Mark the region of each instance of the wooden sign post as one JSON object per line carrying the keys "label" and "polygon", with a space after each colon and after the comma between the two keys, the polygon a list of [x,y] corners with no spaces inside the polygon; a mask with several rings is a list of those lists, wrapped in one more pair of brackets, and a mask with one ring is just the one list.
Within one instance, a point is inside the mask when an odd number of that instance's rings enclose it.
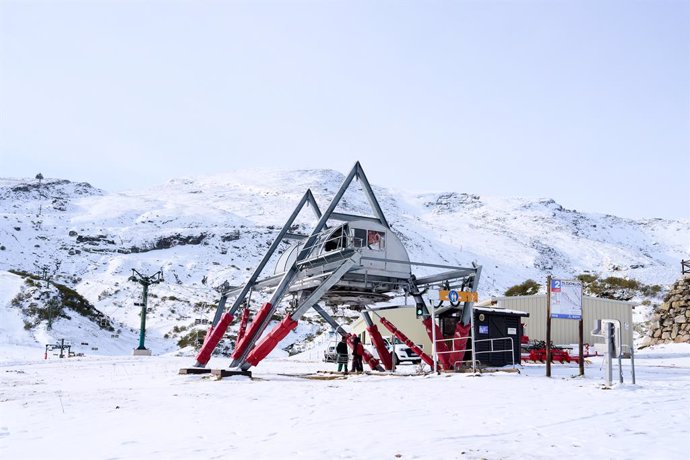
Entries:
{"label": "wooden sign post", "polygon": [[546,317],[546,376],[551,378],[551,280],[552,278],[550,274],[547,278]]}

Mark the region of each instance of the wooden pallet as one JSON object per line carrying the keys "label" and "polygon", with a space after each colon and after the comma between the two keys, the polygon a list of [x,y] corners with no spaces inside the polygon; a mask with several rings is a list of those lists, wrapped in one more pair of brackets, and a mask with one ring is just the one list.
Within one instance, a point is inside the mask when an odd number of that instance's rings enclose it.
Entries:
{"label": "wooden pallet", "polygon": [[181,368],[178,373],[178,374],[182,375],[203,374],[207,374],[211,373],[211,369],[195,367],[191,367],[193,368]]}
{"label": "wooden pallet", "polygon": [[224,369],[211,369],[211,374],[217,378],[220,379],[224,377],[240,375],[242,376],[246,376],[250,378],[252,377],[251,371],[236,370]]}

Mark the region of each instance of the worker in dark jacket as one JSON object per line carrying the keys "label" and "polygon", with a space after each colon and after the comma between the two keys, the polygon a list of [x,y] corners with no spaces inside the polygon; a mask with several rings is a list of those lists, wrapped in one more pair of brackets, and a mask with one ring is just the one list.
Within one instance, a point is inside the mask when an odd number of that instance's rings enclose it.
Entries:
{"label": "worker in dark jacket", "polygon": [[359,337],[355,336],[353,340],[353,353],[352,368],[352,372],[363,372],[363,364],[362,359],[364,351],[364,348]]}
{"label": "worker in dark jacket", "polygon": [[337,343],[336,350],[338,367],[337,371],[341,372],[343,369],[345,374],[348,374],[348,350],[346,338],[347,337],[343,336],[341,342]]}

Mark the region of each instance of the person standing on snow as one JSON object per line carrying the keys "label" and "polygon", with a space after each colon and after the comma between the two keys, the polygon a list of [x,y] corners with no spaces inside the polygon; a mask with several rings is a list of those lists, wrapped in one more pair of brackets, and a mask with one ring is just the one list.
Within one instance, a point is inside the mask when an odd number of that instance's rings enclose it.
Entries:
{"label": "person standing on snow", "polygon": [[355,336],[353,340],[353,351],[352,372],[363,372],[363,364],[362,359],[364,351],[364,348],[359,337]]}
{"label": "person standing on snow", "polygon": [[345,374],[348,374],[348,349],[346,339],[347,338],[343,336],[340,342],[337,344],[336,349],[337,358],[336,361],[338,364],[337,372],[341,372],[343,369]]}

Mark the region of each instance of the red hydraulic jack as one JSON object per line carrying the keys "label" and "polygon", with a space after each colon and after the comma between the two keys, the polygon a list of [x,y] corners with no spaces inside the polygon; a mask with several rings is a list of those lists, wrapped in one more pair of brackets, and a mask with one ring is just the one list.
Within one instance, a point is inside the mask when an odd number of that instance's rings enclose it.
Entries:
{"label": "red hydraulic jack", "polygon": [[287,316],[270,332],[260,340],[247,356],[246,361],[253,366],[255,366],[269,354],[281,340],[285,338],[289,332],[293,330],[297,326],[298,322]]}
{"label": "red hydraulic jack", "polygon": [[252,337],[254,336],[271,310],[272,304],[268,302],[266,302],[257,313],[248,329],[241,340],[237,340],[235,348],[232,354],[232,358],[235,359],[242,356],[246,350]]}
{"label": "red hydraulic jack", "polygon": [[204,365],[207,364],[213,351],[222,338],[231,322],[234,318],[234,316],[228,312],[223,315],[218,323],[215,327],[210,327],[203,344],[196,358],[197,362]]}
{"label": "red hydraulic jack", "polygon": [[381,363],[386,370],[392,370],[392,360],[391,356],[389,352],[386,348],[384,340],[381,335],[376,325],[372,324],[371,326],[367,327],[367,331],[368,331],[376,349],[378,353]]}
{"label": "red hydraulic jack", "polygon": [[239,341],[244,337],[249,317],[249,308],[247,305],[243,311],[241,316],[239,328],[237,337],[236,341]]}
{"label": "red hydraulic jack", "polygon": [[453,346],[453,352],[449,354],[449,363],[451,364],[450,371],[454,368],[455,363],[463,361],[467,346],[467,342],[471,328],[471,324],[465,325],[458,321],[454,334],[452,342]]}
{"label": "red hydraulic jack", "polygon": [[396,337],[412,349],[415,353],[419,355],[421,359],[433,369],[433,359],[425,353],[406,336],[384,317],[380,317],[381,323]]}
{"label": "red hydraulic jack", "polygon": [[[436,328],[435,335],[437,339],[436,347],[436,351],[438,356],[438,361],[441,366],[444,370],[448,370],[451,368],[448,345],[445,341],[438,341],[438,337],[439,338],[443,337],[440,329],[438,325],[434,324],[433,325]],[[434,336],[431,327],[432,329],[432,321],[431,317],[426,317],[422,322],[426,329],[427,333],[432,340]]]}
{"label": "red hydraulic jack", "polygon": [[[438,341],[438,337],[442,337],[439,326],[434,324],[436,331],[436,336],[437,340],[436,347],[439,362],[444,370],[453,370],[456,362],[462,361],[465,353],[471,325],[464,325],[460,322],[458,322],[451,342],[452,346],[450,349],[445,341]],[[429,316],[422,321],[430,338],[433,340],[432,329],[432,321]]]}

